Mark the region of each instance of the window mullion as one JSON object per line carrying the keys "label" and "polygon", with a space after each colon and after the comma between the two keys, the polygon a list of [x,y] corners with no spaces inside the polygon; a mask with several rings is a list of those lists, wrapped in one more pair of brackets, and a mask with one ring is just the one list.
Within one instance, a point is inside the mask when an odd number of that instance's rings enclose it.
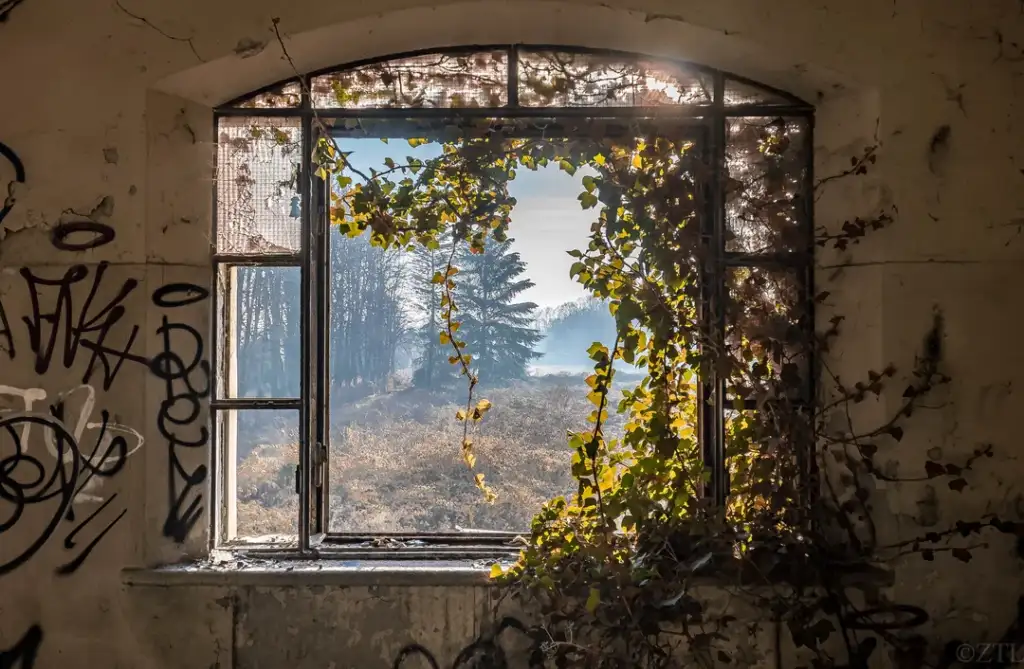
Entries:
{"label": "window mullion", "polygon": [[301,554],[308,552],[310,545],[310,510],[311,440],[315,436],[316,414],[312,409],[317,404],[316,389],[312,378],[315,362],[318,338],[315,328],[315,275],[313,261],[316,238],[311,225],[311,195],[312,117],[308,110],[309,101],[304,93],[303,98],[304,112],[301,133],[301,156],[299,185],[301,201],[302,276],[301,289],[301,355],[300,388],[302,404],[300,414],[298,466],[296,473],[296,491],[298,495],[298,548]]}
{"label": "window mullion", "polygon": [[321,535],[329,531],[329,447],[330,363],[331,239],[327,203],[329,199],[329,182],[314,176],[310,182],[314,192],[312,210],[316,255],[313,263],[316,299],[316,312],[315,335],[317,343],[315,358],[315,372],[314,381],[316,401],[312,408],[315,414],[315,429],[312,445],[316,449],[311,465],[312,523],[313,533]]}
{"label": "window mullion", "polygon": [[[711,163],[708,205],[704,231],[707,253],[703,271],[702,319],[708,329],[709,349],[715,355],[723,354],[725,342],[725,321],[724,314],[726,283],[725,242],[725,191],[723,186],[725,153],[724,77],[716,73],[714,81],[714,113],[711,119],[711,135],[707,155]],[[718,364],[712,364],[706,373],[702,384],[699,420],[705,469],[711,473],[705,492],[719,506],[724,505],[729,486],[725,450],[725,380],[717,372]]]}

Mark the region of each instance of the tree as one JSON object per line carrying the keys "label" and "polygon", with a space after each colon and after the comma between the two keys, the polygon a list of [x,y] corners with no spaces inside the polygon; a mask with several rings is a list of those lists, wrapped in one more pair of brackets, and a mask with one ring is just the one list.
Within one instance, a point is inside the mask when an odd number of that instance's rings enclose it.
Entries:
{"label": "tree", "polygon": [[538,324],[544,336],[542,344],[543,356],[541,362],[547,365],[560,366],[591,366],[592,362],[586,353],[594,341],[610,344],[616,339],[616,325],[614,317],[609,313],[608,301],[591,297],[586,297],[572,302],[567,302],[544,314],[542,321]]}
{"label": "tree", "polygon": [[413,381],[416,386],[430,388],[447,386],[457,379],[457,368],[447,360],[453,353],[452,346],[440,342],[440,334],[445,325],[441,316],[441,302],[444,290],[442,285],[432,282],[432,277],[437,273],[444,274],[451,254],[451,242],[436,248],[417,246],[409,261],[410,292],[421,323],[413,332],[418,353]]}
{"label": "tree", "polygon": [[535,284],[527,278],[518,278],[527,270],[518,253],[510,250],[512,239],[502,241],[489,240],[482,253],[466,254],[459,259],[461,271],[456,277],[456,302],[459,306],[460,333],[473,360],[472,367],[484,382],[503,381],[525,377],[528,363],[541,355],[533,349],[543,336],[531,326],[537,305],[531,302],[515,302],[516,297]]}
{"label": "tree", "polygon": [[394,372],[396,352],[406,328],[399,290],[403,277],[403,262],[396,251],[372,247],[363,240],[350,239],[337,235],[332,239],[331,262],[330,368],[332,384],[336,386],[355,386],[359,384],[379,384]]}

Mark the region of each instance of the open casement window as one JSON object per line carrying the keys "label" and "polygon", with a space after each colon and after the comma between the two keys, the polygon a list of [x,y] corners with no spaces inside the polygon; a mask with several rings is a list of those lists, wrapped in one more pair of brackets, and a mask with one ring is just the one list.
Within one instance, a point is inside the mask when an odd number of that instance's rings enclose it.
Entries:
{"label": "open casement window", "polygon": [[[705,368],[693,381],[686,430],[704,461],[704,493],[718,504],[763,504],[774,492],[745,485],[765,450],[752,448],[773,412],[762,388],[774,375],[798,376],[794,401],[809,403],[814,394],[812,361],[806,351],[789,349],[782,331],[812,327],[811,107],[793,96],[706,68],[627,54],[544,47],[498,46],[413,54],[314,73],[225,105],[217,110],[216,231],[217,322],[215,421],[217,500],[214,534],[221,543],[362,555],[483,557],[511,549],[545,500],[575,492],[565,431],[585,428],[589,345],[598,340],[610,348],[617,332],[606,301],[570,276],[573,249],[586,249],[597,210],[585,198],[593,170],[549,163],[518,171],[508,190],[516,197],[507,242],[489,242],[483,254],[469,254],[442,241],[436,249],[387,250],[342,233],[330,215],[360,178],[324,173],[314,161],[314,149],[327,134],[363,177],[451,155],[456,177],[460,146],[483,133],[496,133],[508,152],[535,142],[594,154],[594,147],[668,146],[670,175],[692,195],[683,223],[701,239],[700,279],[697,294],[678,303],[702,314],[709,340],[738,358],[727,373]],[[441,287],[431,281],[452,256],[460,270],[456,298],[463,335],[481,384],[476,396],[489,398],[495,407],[474,430],[477,466],[499,498],[488,504],[460,458],[461,428],[454,414],[466,400],[466,384],[439,338]],[[613,397],[643,377],[641,369],[618,362]],[[800,446],[789,444],[774,453],[807,469]],[[624,418],[610,412],[605,435],[623,430]]]}

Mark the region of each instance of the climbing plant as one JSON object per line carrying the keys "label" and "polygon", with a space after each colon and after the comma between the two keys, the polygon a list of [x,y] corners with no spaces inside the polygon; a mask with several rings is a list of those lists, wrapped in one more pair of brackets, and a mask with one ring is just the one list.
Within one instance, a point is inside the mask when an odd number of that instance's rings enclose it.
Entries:
{"label": "climbing plant", "polygon": [[[785,119],[766,118],[746,125],[742,151],[765,164],[759,175],[736,168],[728,180],[689,128],[641,122],[464,119],[461,123],[410,121],[402,125],[408,146],[435,143],[440,150],[430,158],[393,157],[374,169],[357,168],[337,143],[331,123],[353,123],[318,119],[313,161],[319,178],[332,181],[329,219],[340,235],[366,238],[373,246],[412,253],[445,249],[448,257],[430,279],[440,292],[438,344],[449,348],[448,361],[467,382],[466,404],[455,417],[464,424],[461,455],[488,501],[498,495],[477,468],[471,427],[486,417],[491,402],[476,396],[480,381],[456,301],[460,253],[480,254],[505,241],[515,201],[508,189],[518,172],[555,166],[571,174],[585,170],[578,202],[594,215],[587,247],[567,250],[575,260],[570,273],[592,296],[606,301],[617,326],[614,341],[594,342],[587,351],[594,369],[588,377],[589,429],[567,434],[576,494],[551,499],[536,515],[517,561],[491,569],[506,594],[521,601],[539,621],[528,629],[533,666],[613,668],[731,665],[744,659],[736,641],[759,625],[775,632],[774,647],[783,628],[814,667],[865,667],[882,642],[906,667],[950,661],[936,642],[915,633],[928,614],[914,606],[884,601],[877,591],[888,561],[914,554],[927,561],[942,551],[969,563],[973,545],[949,541],[992,531],[1022,536],[1021,523],[992,516],[967,520],[895,545],[882,544],[875,527],[870,491],[878,480],[896,484],[935,479],[960,492],[968,484],[964,474],[993,450],[985,444],[963,462],[928,462],[918,477],[898,477],[875,461],[880,444],[901,441],[925,398],[952,381],[944,372],[942,315],[938,310],[910,368],[865,369],[861,379],[838,378],[827,362],[844,322],[842,315],[814,324],[814,305],[828,299],[827,290],[804,300],[791,273],[760,266],[733,268],[709,309],[709,266],[716,258],[705,233],[710,201],[729,202],[730,216],[762,226],[753,241],[780,255],[811,253],[790,243],[794,212],[838,180],[862,178],[877,161],[877,144],[850,158],[850,168],[820,180],[801,202],[785,175],[793,133]],[[730,485],[725,503],[708,494],[713,474],[705,457],[704,387],[713,378],[732,407],[722,426]],[[815,245],[842,251],[895,222],[893,211],[818,229]],[[894,383],[906,383],[898,409],[869,429],[858,428],[851,407],[880,396]],[[617,365],[635,365],[645,377],[617,398],[610,392]],[[569,67],[565,83],[537,82],[536,96],[551,96],[575,89]],[[603,428],[612,411],[626,417],[623,437],[608,439]],[[334,96],[350,98],[345,82],[335,82]]]}

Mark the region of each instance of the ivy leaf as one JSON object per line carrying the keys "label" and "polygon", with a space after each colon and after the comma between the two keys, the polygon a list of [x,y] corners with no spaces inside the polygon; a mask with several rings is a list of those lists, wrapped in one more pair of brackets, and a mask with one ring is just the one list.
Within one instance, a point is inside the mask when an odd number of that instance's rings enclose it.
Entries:
{"label": "ivy leaf", "polygon": [[499,563],[496,563],[491,566],[489,573],[489,578],[494,579],[499,578],[503,573],[503,569]]}
{"label": "ivy leaf", "polygon": [[586,610],[593,615],[600,603],[600,593],[599,589],[591,587],[590,589],[588,597],[586,601]]}
{"label": "ivy leaf", "polygon": [[969,550],[962,548],[956,548],[951,551],[952,555],[957,559],[965,563],[971,562],[972,556]]}

